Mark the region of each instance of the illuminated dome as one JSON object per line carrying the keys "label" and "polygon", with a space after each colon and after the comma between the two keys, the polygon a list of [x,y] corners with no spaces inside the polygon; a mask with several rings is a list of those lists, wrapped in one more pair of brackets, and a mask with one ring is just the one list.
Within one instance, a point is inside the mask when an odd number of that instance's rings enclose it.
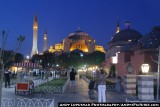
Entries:
{"label": "illuminated dome", "polygon": [[96,40],[91,37],[86,33],[82,31],[78,28],[79,29],[75,31],[71,33],[70,33],[68,37],[64,39],[62,43],[60,44],[55,44],[53,48],[51,47],[52,48],[48,51],[53,52],[56,50],[61,50],[63,52],[68,52],[79,50],[86,53],[91,53],[95,51],[105,52],[104,48],[102,48],[104,47],[96,44]]}
{"label": "illuminated dome", "polygon": [[126,41],[133,40],[137,40],[141,38],[142,37],[141,33],[138,32],[138,31],[131,29],[125,29],[123,30],[118,33],[114,35],[111,41],[111,43],[121,41]]}
{"label": "illuminated dome", "polygon": [[90,39],[91,37],[86,33],[82,31],[78,30],[76,31],[75,31],[72,33],[70,33],[68,38],[71,39]]}

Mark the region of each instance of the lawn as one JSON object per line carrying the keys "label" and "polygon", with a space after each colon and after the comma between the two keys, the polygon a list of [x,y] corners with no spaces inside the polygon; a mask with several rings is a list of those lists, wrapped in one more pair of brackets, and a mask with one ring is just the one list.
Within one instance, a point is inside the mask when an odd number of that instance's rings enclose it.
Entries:
{"label": "lawn", "polygon": [[59,86],[63,86],[67,80],[67,78],[57,78],[59,79],[55,79],[48,82],[37,87],[39,87],[52,86],[52,87]]}
{"label": "lawn", "polygon": [[58,92],[56,91],[61,92],[63,86],[67,80],[67,78],[57,78],[59,79],[55,79],[48,82],[39,86],[35,87],[36,92]]}

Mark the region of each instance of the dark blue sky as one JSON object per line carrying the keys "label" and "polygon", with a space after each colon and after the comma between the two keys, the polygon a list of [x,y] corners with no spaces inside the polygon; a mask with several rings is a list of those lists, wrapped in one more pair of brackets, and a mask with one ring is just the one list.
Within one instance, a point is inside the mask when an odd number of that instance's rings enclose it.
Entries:
{"label": "dark blue sky", "polygon": [[41,53],[43,49],[43,39],[44,29],[47,29],[48,35],[48,47],[58,42],[60,42],[72,32],[76,30],[79,26],[82,31],[87,33],[96,40],[97,44],[104,46],[107,50],[107,44],[111,39],[112,34],[115,33],[115,29],[118,18],[119,20],[121,29],[124,29],[124,22],[129,21],[132,23],[131,26],[133,29],[137,30],[144,35],[150,31],[152,27],[156,25],[160,25],[160,0],[0,0],[0,31],[4,30],[9,32],[7,43],[5,49],[9,50],[13,50],[15,46],[16,42],[16,38],[21,34],[27,37],[26,38],[19,52],[25,55],[30,55],[32,47],[33,32],[32,28],[33,24],[33,20],[35,13],[38,17],[39,30],[38,33],[38,49]]}

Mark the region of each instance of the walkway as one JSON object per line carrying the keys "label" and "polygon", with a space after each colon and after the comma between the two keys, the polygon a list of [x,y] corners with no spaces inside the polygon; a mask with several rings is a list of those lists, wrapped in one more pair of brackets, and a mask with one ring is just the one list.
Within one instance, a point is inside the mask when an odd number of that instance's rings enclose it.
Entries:
{"label": "walkway", "polygon": [[[37,94],[37,98],[38,96],[40,97],[47,98],[45,97],[49,98],[53,98],[54,96],[55,102],[55,107],[58,107],[58,103],[61,102],[98,102],[98,94],[96,90],[89,90],[88,87],[88,81],[87,83],[84,79],[76,78],[76,93],[72,93],[68,88],[65,92],[65,93],[58,94],[60,93],[54,94],[46,94],[40,93],[42,94]],[[106,93],[107,98],[107,102],[126,102],[126,99],[132,101],[137,101],[136,97],[125,95],[127,94],[121,94],[114,91],[107,91],[107,95]]]}
{"label": "walkway", "polygon": [[[76,93],[73,93],[68,90],[68,89],[64,92],[66,93],[56,93],[52,94],[48,93],[36,93],[32,95],[28,96],[29,95],[25,96],[16,96],[14,93],[14,86],[13,86],[10,88],[3,88],[3,92],[2,96],[5,97],[20,97],[21,99],[21,97],[25,98],[23,97],[32,98],[39,98],[50,99],[54,98],[55,103],[55,107],[58,107],[58,102],[97,102],[98,98],[98,94],[96,90],[89,90],[88,87],[88,81],[87,83],[84,79],[78,78],[76,78]],[[136,97],[134,96],[130,96],[122,93],[118,93],[114,91],[107,91],[106,95],[107,97],[107,102],[124,102],[125,104],[126,100],[131,101],[138,101]]]}

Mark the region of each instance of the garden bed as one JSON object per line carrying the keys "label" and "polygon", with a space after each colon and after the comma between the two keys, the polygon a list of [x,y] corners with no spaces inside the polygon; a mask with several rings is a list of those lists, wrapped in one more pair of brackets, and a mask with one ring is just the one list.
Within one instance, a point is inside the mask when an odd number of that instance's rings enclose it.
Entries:
{"label": "garden bed", "polygon": [[68,82],[68,78],[57,78],[59,79],[55,79],[46,83],[39,86],[35,87],[35,92],[46,92],[51,93],[60,92],[58,93],[64,92],[67,86]]}

